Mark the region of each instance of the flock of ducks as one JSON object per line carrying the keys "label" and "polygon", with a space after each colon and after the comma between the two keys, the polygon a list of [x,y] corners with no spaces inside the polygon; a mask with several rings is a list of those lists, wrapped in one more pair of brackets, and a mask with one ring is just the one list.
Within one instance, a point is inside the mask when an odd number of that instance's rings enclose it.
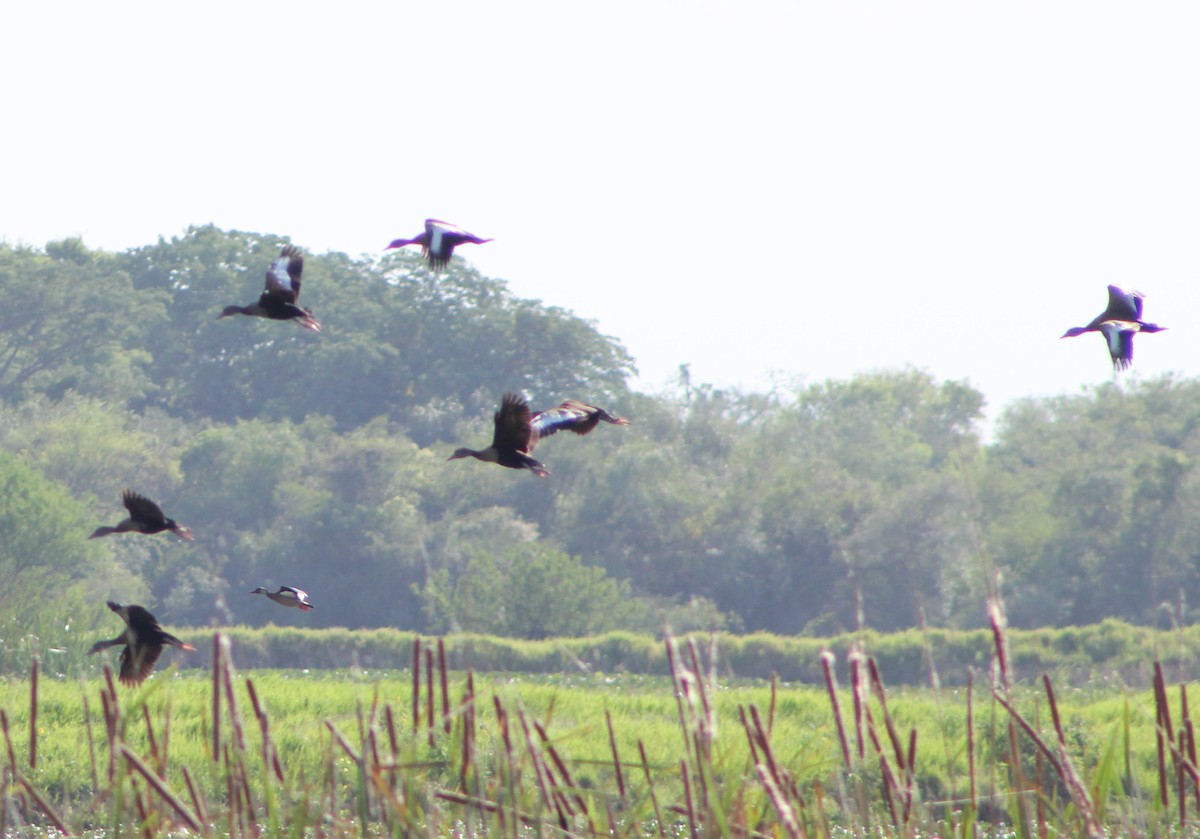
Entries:
{"label": "flock of ducks", "polygon": [[[506,392],[493,418],[494,428],[491,444],[480,450],[459,447],[447,460],[470,457],[512,469],[526,469],[539,478],[551,475],[545,465],[531,456],[539,441],[563,430],[586,436],[602,422],[625,427],[631,422],[598,407],[571,398],[545,411],[533,412],[524,397]],[[110,600],[107,605],[123,619],[127,627],[115,639],[97,642],[89,651],[90,655],[121,644],[119,681],[131,687],[141,683],[151,672],[165,645],[195,652],[195,648],[163,630],[155,617],[141,605],[123,606]],[[229,305],[217,317],[243,315],[281,321],[293,320],[304,328],[320,334],[323,326],[310,309],[299,306],[304,258],[296,246],[285,245],[267,271],[264,289],[256,301],[247,306]],[[189,542],[195,539],[192,529],[166,516],[159,504],[128,488],[121,495],[128,515],[114,526],[99,526],[88,539],[123,533],[157,534],[168,531]],[[445,269],[457,245],[490,242],[449,223],[427,218],[424,231],[413,238],[393,240],[386,249],[419,245],[432,270]],[[249,593],[260,594],[281,605],[307,611],[315,608],[305,590],[284,585],[273,591],[260,586]]]}
{"label": "flock of ducks", "polygon": [[[493,418],[494,428],[491,444],[482,449],[458,448],[448,460],[471,458],[512,469],[526,470],[543,479],[551,474],[544,464],[532,456],[539,441],[563,430],[586,436],[602,422],[620,426],[630,425],[629,419],[613,415],[601,408],[571,398],[545,411],[533,412],[524,397],[506,392]],[[125,621],[125,630],[114,639],[96,643],[89,651],[89,655],[122,644],[119,681],[133,687],[149,676],[165,645],[192,652],[196,649],[162,629],[156,618],[141,605],[123,606],[110,600],[107,605]],[[306,329],[320,333],[323,327],[310,309],[299,307],[304,257],[294,245],[286,245],[266,272],[265,288],[256,301],[248,306],[227,305],[218,318],[239,314],[273,320],[293,320]],[[1125,370],[1132,364],[1134,336],[1140,332],[1153,333],[1167,328],[1143,320],[1143,294],[1108,285],[1109,306],[1086,326],[1069,328],[1062,338],[1097,332],[1104,336],[1115,370]],[[187,542],[195,539],[192,529],[166,516],[157,503],[127,488],[121,496],[128,515],[115,526],[98,526],[89,539],[122,533],[157,534],[168,530]],[[490,242],[452,224],[428,218],[423,232],[414,237],[395,239],[385,249],[419,245],[432,270],[444,270],[457,246]],[[273,591],[260,586],[252,590],[281,605],[307,611],[315,608],[305,590],[284,585]]]}

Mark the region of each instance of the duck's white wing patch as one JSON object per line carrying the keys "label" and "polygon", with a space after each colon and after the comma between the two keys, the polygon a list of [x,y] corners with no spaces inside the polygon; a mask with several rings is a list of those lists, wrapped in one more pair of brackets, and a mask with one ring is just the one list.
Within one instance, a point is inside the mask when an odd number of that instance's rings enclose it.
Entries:
{"label": "duck's white wing patch", "polygon": [[290,257],[283,256],[273,262],[267,273],[267,289],[273,291],[280,291],[294,294],[296,290],[288,272]]}

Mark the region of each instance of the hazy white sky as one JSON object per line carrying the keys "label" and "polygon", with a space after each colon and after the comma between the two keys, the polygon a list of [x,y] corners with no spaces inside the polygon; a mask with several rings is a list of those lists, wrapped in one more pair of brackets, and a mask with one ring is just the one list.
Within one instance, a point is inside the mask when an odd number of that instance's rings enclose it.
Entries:
{"label": "hazy white sky", "polygon": [[0,136],[0,239],[35,245],[78,234],[92,247],[122,249],[181,234],[191,223],[284,234],[308,250],[377,254],[394,237],[415,235],[428,215],[449,220],[495,242],[458,251],[487,275],[507,279],[514,293],[573,310],[621,340],[637,359],[643,389],[656,390],[688,362],[695,381],[762,389],[775,377],[812,382],[911,363],[941,378],[968,378],[997,409],[1018,396],[1069,393],[1112,376],[1100,337],[1057,340],[1068,326],[1085,324],[1105,307],[1108,282],[1146,292],[1146,317],[1172,329],[1136,340],[1135,375],[1200,370],[1200,49],[1200,6],[1191,3],[995,2],[850,3],[564,2],[353,3],[22,3],[8,6],[0,39],[4,123]]}

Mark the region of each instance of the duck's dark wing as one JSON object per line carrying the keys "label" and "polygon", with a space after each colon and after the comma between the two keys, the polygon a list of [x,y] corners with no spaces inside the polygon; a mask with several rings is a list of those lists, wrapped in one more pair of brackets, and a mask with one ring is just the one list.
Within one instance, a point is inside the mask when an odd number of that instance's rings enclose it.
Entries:
{"label": "duck's dark wing", "polygon": [[1138,292],[1127,292],[1115,285],[1108,285],[1109,303],[1103,316],[1105,320],[1124,321],[1136,321],[1141,319],[1142,295]]}
{"label": "duck's dark wing", "polygon": [[140,640],[156,640],[163,632],[161,626],[153,614],[140,605],[131,605],[126,608],[127,622]]}
{"label": "duck's dark wing", "polygon": [[119,662],[120,666],[119,681],[129,686],[136,686],[145,680],[153,670],[155,664],[162,652],[163,646],[157,643],[139,643],[126,645],[120,655]]}
{"label": "duck's dark wing", "polygon": [[266,273],[265,294],[281,302],[294,303],[299,299],[303,266],[303,257],[298,248],[292,245],[286,245]]}
{"label": "duck's dark wing", "polygon": [[503,397],[501,406],[494,416],[494,433],[492,446],[499,452],[516,451],[531,452],[536,443],[536,436],[533,431],[531,423],[532,413],[526,401],[516,394],[506,393]]}
{"label": "duck's dark wing", "polygon": [[[123,493],[123,502],[132,519],[141,523],[159,526],[165,526],[166,520],[163,512],[159,505],[147,498],[127,488]],[[141,607],[131,606],[130,609],[141,609]]]}

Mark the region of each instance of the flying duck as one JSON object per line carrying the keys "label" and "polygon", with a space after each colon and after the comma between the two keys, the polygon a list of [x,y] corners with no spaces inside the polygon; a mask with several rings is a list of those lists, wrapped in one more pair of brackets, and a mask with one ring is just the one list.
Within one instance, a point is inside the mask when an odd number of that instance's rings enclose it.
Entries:
{"label": "flying duck", "polygon": [[126,624],[125,630],[117,637],[111,640],[97,642],[89,651],[89,656],[116,645],[125,645],[119,657],[120,668],[119,679],[122,683],[132,687],[141,683],[151,672],[165,645],[174,646],[186,651],[196,651],[193,646],[164,631],[154,616],[141,605],[124,606],[109,600],[107,606],[121,616]]}
{"label": "flying duck", "polygon": [[630,421],[623,417],[615,417],[601,408],[574,400],[568,399],[555,408],[533,414],[531,423],[535,434],[539,439],[551,436],[560,430],[568,430],[582,436],[592,431],[601,421],[622,426],[630,426]]}
{"label": "flying duck", "polygon": [[114,527],[100,526],[87,538],[92,539],[116,533],[133,532],[148,534],[154,534],[169,530],[186,541],[194,541],[193,531],[188,527],[166,517],[159,505],[147,498],[129,489],[125,489],[122,494],[123,503],[129,515]]}
{"label": "flying duck", "polygon": [[528,469],[539,477],[547,477],[550,473],[543,464],[530,456],[538,438],[532,426],[532,413],[526,400],[514,393],[505,393],[500,408],[494,415],[494,431],[492,443],[486,448],[478,451],[467,448],[458,448],[447,460],[470,457],[514,469]]}
{"label": "flying duck", "polygon": [[315,332],[321,332],[322,326],[309,309],[298,306],[303,268],[303,257],[298,248],[290,244],[283,247],[278,258],[274,261],[266,273],[265,288],[256,302],[248,306],[229,305],[224,309],[218,318],[239,314],[276,320],[294,320],[302,326]]}
{"label": "flying duck", "polygon": [[1106,310],[1092,320],[1087,326],[1070,328],[1061,337],[1076,337],[1087,332],[1100,332],[1105,338],[1115,370],[1127,369],[1132,364],[1132,336],[1139,332],[1151,333],[1165,330],[1165,327],[1143,321],[1142,316],[1144,295],[1137,291],[1127,292],[1115,285],[1108,285],[1109,301]]}
{"label": "flying duck", "polygon": [[270,591],[263,587],[257,587],[249,593],[265,595],[273,601],[284,606],[297,607],[304,611],[312,610],[315,606],[310,603],[307,592],[303,590],[289,586],[281,585],[277,591]]}
{"label": "flying duck", "polygon": [[482,244],[493,240],[478,237],[453,224],[435,219],[426,219],[425,224],[425,231],[410,239],[395,239],[384,250],[398,248],[413,244],[419,244],[422,248],[422,255],[428,258],[432,270],[443,270],[446,266],[456,246],[466,243]]}

